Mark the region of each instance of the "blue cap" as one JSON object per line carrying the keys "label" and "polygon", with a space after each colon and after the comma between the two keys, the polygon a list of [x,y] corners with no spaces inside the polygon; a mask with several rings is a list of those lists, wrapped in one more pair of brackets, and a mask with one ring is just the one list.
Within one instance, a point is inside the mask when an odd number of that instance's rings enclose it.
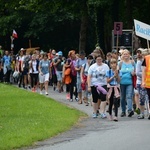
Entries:
{"label": "blue cap", "polygon": [[62,51],[60,51],[56,54],[58,54],[58,56],[62,56],[63,55]]}

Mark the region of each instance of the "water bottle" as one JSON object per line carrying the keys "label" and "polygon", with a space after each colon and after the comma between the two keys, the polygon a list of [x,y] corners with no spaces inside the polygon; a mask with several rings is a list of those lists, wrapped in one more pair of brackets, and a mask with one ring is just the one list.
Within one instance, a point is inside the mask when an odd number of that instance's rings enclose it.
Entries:
{"label": "water bottle", "polygon": [[92,97],[91,92],[88,92],[88,97],[87,95],[88,101],[88,103],[91,103],[91,95]]}

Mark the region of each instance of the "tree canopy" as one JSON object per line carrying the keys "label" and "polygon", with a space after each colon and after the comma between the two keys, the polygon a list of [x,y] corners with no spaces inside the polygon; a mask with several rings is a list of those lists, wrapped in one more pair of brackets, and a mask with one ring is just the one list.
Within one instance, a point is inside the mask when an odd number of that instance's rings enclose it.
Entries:
{"label": "tree canopy", "polygon": [[66,52],[71,49],[80,50],[84,50],[89,54],[95,47],[95,45],[99,45],[104,51],[104,52],[111,51],[111,34],[113,29],[113,25],[115,21],[123,22],[124,29],[133,29],[133,19],[139,20],[148,24],[150,24],[150,16],[149,12],[148,7],[150,3],[149,0],[142,1],[130,0],[76,0],[78,1],[70,0],[14,0],[16,1],[8,0],[0,0],[0,16],[1,14],[0,23],[0,28],[1,32],[0,37],[0,43],[4,49],[10,49],[10,37],[14,28],[18,34],[18,39],[14,40],[15,48],[14,46],[15,53],[22,47],[28,48],[29,46],[28,42],[30,38],[32,42],[32,46],[35,47],[39,46],[43,50],[47,51],[52,48]]}

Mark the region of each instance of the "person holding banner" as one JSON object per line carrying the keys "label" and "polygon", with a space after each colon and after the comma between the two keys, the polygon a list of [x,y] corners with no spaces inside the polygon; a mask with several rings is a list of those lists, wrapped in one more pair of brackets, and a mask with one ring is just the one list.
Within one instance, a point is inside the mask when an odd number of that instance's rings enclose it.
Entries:
{"label": "person holding banner", "polygon": [[[149,100],[150,98],[150,49],[147,49],[147,55],[146,55],[142,64],[143,68],[142,73],[142,87],[146,88]],[[150,121],[150,109],[149,112],[148,118]],[[149,105],[148,103],[148,107],[149,109]]]}

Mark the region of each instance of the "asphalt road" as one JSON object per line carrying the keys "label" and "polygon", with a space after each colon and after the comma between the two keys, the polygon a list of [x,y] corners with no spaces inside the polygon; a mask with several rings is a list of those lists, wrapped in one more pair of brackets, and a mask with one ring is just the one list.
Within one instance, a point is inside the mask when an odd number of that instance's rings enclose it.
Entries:
{"label": "asphalt road", "polygon": [[[85,106],[85,104],[79,105],[76,101],[70,102],[69,101],[65,99],[65,93],[56,93],[58,92],[52,90],[52,88],[49,88],[49,97],[51,97],[55,99],[56,100],[71,106],[80,110],[86,113],[89,117],[89,118],[82,120],[74,127],[71,130],[61,134],[53,138],[43,141],[35,143],[36,144],[32,147],[26,149],[31,150],[96,150],[100,149],[105,150],[150,150],[150,121],[146,116],[144,120],[139,120],[138,121],[136,113],[132,118],[127,117],[121,118],[119,116],[119,121],[117,122],[110,121],[107,119],[102,119],[99,117],[96,119],[91,118],[92,114],[92,107],[90,106]],[[119,113],[120,115],[120,110]]]}

